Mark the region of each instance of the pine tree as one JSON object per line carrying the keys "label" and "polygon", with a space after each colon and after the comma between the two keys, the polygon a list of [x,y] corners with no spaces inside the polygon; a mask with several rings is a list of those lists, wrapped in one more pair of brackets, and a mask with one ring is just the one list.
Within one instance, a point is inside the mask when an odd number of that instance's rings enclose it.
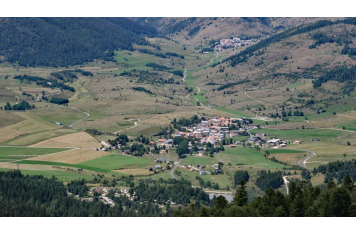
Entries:
{"label": "pine tree", "polygon": [[237,189],[235,198],[234,199],[234,203],[239,206],[242,206],[247,205],[248,201],[248,195],[246,190],[245,181],[242,179],[241,179],[239,188]]}

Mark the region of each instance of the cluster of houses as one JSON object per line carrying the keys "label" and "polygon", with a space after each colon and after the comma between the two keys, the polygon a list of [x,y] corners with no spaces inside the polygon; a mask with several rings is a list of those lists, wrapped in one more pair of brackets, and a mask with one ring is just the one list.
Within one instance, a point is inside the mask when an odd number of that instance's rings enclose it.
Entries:
{"label": "cluster of houses", "polygon": [[258,134],[250,135],[250,138],[247,139],[247,143],[252,144],[249,146],[257,146],[267,148],[280,148],[285,147],[289,144],[288,142],[281,139],[274,138],[270,139],[269,140],[265,138],[266,136],[266,134],[262,133],[256,133]]}
{"label": "cluster of houses", "polygon": [[[231,118],[220,117],[207,119],[202,120],[201,123],[191,127],[186,127],[186,132],[180,132],[173,134],[173,138],[179,136],[184,138],[193,137],[196,141],[194,142],[199,142],[202,144],[210,143],[215,146],[216,145],[220,145],[225,138],[232,138],[242,134],[241,133],[258,127],[258,124],[251,124],[247,121],[242,119],[236,118]],[[243,124],[240,128],[237,127],[237,123]],[[192,145],[190,142],[189,146],[191,147]],[[232,130],[231,127],[236,127]],[[203,152],[198,152],[199,154]]]}
{"label": "cluster of houses", "polygon": [[193,172],[197,172],[201,175],[211,174],[215,174],[217,175],[222,173],[220,166],[224,165],[223,164],[220,160],[219,162],[220,163],[211,165],[211,170],[209,171],[206,170],[207,166],[205,165],[198,165],[200,164],[192,165],[182,165],[178,167],[180,167],[186,170]]}
{"label": "cluster of houses", "polygon": [[224,49],[231,48],[236,48],[240,47],[249,46],[257,43],[260,41],[257,39],[251,39],[245,40],[238,38],[234,38],[230,39],[222,39],[218,42],[216,42],[215,49],[215,50],[220,51]]}
{"label": "cluster of houses", "polygon": [[[183,132],[178,132],[172,135],[172,138],[165,139],[161,138],[156,141],[150,141],[148,145],[152,147],[156,146],[159,150],[159,154],[167,154],[169,149],[173,147],[174,143],[173,138],[178,137],[189,138],[193,138],[195,143],[202,144],[197,148],[199,149],[196,153],[197,156],[203,156],[204,150],[203,145],[209,143],[215,146],[219,145],[227,138],[232,138],[242,134],[242,133],[247,131],[258,127],[258,124],[251,124],[248,120],[237,118],[226,118],[224,117],[210,118],[200,115],[197,117],[202,118],[201,123],[193,125],[195,126],[184,127],[185,131]],[[119,146],[112,147],[110,143],[106,141],[101,141],[102,148],[100,150],[105,151],[112,148],[119,149]],[[129,155],[131,151],[128,149],[123,151],[123,153]],[[187,149],[191,150],[193,145],[190,141]],[[241,142],[234,143],[237,145],[241,144]]]}

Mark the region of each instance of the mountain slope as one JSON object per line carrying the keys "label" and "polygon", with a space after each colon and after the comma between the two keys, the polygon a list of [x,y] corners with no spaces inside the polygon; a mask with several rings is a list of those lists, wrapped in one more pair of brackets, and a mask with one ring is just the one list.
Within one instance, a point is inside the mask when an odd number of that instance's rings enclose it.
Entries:
{"label": "mountain slope", "polygon": [[147,44],[142,35],[147,35],[152,36],[156,35],[156,31],[148,26],[144,27],[126,18],[0,18],[0,59],[13,63],[17,62],[23,66],[65,66],[79,64],[97,59],[110,59],[113,55],[114,50],[118,48],[132,50],[132,43],[141,44]]}
{"label": "mountain slope", "polygon": [[[219,17],[191,17],[153,18],[146,18],[132,18],[136,21],[140,22],[141,24],[151,26],[157,29],[162,35],[185,44],[197,46],[203,45],[204,46],[208,45],[211,40],[218,40],[222,38],[239,37],[241,38],[246,37],[262,38],[267,37],[281,31],[300,25],[317,21],[324,18],[293,18],[263,17],[229,17],[225,18]],[[333,20],[332,18],[328,18],[329,20]]]}

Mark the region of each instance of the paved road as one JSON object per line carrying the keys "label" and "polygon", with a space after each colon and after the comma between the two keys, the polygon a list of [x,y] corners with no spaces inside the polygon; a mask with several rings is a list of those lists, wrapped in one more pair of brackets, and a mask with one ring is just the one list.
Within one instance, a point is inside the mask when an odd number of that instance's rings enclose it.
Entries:
{"label": "paved road", "polygon": [[71,123],[69,127],[74,129],[78,129],[79,128],[74,128],[74,125],[78,123],[83,120],[88,119],[86,118],[90,117],[90,114],[86,112],[79,110],[73,107],[69,107],[72,109],[80,112],[86,115],[86,116],[72,123]]}
{"label": "paved road", "polygon": [[180,164],[183,159],[180,159],[179,161],[175,163],[174,167],[171,169],[170,174],[173,179],[178,180],[178,178],[174,176],[174,172],[176,169]]}
{"label": "paved road", "polygon": [[306,162],[306,161],[315,156],[316,156],[316,153],[311,151],[307,151],[311,154],[307,156],[298,161],[298,165],[302,167],[303,168],[308,169],[312,169],[305,166]]}

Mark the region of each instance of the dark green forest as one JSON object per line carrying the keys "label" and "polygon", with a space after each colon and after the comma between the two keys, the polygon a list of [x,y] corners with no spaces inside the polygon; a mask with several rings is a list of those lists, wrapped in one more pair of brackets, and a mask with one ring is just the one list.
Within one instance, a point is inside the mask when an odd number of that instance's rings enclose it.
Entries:
{"label": "dark green forest", "polygon": [[[115,202],[115,206],[111,207],[101,202],[99,196],[94,194],[92,201],[82,201],[75,196],[86,197],[88,189],[84,180],[72,181],[66,185],[54,178],[48,178],[38,175],[32,176],[24,175],[19,171],[10,171],[8,172],[0,172],[0,216],[31,217],[43,217],[47,216],[56,217],[83,217],[94,216],[98,217],[143,216],[169,216],[172,214],[171,201],[185,207],[192,203],[192,199],[207,206],[211,204],[208,196],[203,190],[192,188],[189,181],[166,180],[160,179],[156,181],[149,179],[139,181],[139,185],[135,186],[134,182],[129,182],[130,190],[131,194],[135,193],[137,197],[133,202],[125,196],[115,196],[115,193],[111,190],[108,195]],[[158,207],[158,203],[166,206],[165,211]]]}
{"label": "dark green forest", "polygon": [[[314,217],[319,216],[352,217],[356,216],[356,189],[350,175],[346,175],[342,180],[340,186],[331,180],[323,187],[314,187],[308,181],[290,182],[290,195],[285,195],[278,191],[271,188],[267,190],[266,194],[249,202],[244,178],[240,178],[240,184],[236,191],[236,194],[232,203],[228,204],[225,198],[221,196],[211,200],[201,188],[192,188],[190,182],[185,180],[154,180],[148,179],[140,180],[138,184],[129,181],[130,193],[136,196],[133,201],[122,195],[116,196],[114,190],[110,190],[107,196],[114,200],[115,206],[111,207],[101,202],[99,194],[94,194],[92,202],[82,201],[78,197],[87,197],[88,188],[84,180],[72,181],[65,185],[54,177],[48,178],[41,176],[32,176],[24,175],[19,171],[0,172],[0,216],[72,216],[76,217],[83,216],[168,216],[184,217],[203,216],[225,217],[249,217],[253,216],[272,217],[296,217],[309,216]],[[160,209],[158,204],[165,204],[165,210]],[[172,204],[179,204],[178,208],[171,207]]]}
{"label": "dark green forest", "polygon": [[76,65],[92,61],[96,59],[109,60],[113,60],[114,50],[120,49],[133,50],[132,44],[148,44],[143,36],[153,36],[157,34],[156,30],[148,26],[143,26],[127,18],[0,18],[0,55],[4,56],[6,61],[13,63],[17,63],[22,66],[51,66],[55,67],[60,66]]}
{"label": "dark green forest", "polygon": [[293,181],[290,186],[290,195],[285,195],[278,191],[271,188],[267,190],[265,195],[256,199],[249,203],[248,201],[245,183],[242,181],[236,192],[236,196],[230,205],[224,197],[220,196],[215,199],[214,206],[210,208],[206,207],[202,207],[198,210],[193,203],[187,208],[173,212],[173,216],[178,217],[268,217],[356,217],[356,190],[350,176],[346,176],[343,180],[341,186],[337,186],[332,180],[328,183],[325,189],[318,187],[314,187],[306,181],[302,181],[297,184]]}

